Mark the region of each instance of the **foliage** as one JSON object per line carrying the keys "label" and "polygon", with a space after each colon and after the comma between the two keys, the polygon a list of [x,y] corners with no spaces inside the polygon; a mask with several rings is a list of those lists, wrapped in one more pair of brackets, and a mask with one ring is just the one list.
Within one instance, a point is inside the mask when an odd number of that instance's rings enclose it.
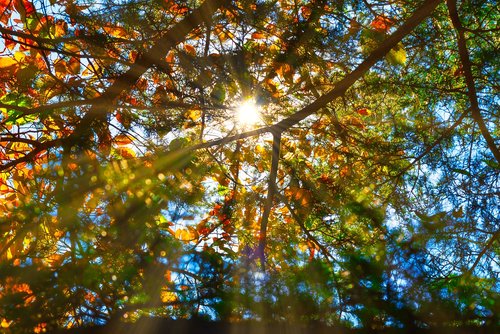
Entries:
{"label": "foliage", "polygon": [[[116,319],[133,322],[142,317],[155,316],[175,319],[201,317],[237,322],[243,320],[312,322],[370,329],[498,325],[500,185],[498,83],[498,14],[496,1],[374,1],[206,0],[174,1],[0,0],[0,198],[0,319],[3,331],[17,333],[105,324]],[[260,112],[255,124],[245,124],[237,109],[253,100]]]}

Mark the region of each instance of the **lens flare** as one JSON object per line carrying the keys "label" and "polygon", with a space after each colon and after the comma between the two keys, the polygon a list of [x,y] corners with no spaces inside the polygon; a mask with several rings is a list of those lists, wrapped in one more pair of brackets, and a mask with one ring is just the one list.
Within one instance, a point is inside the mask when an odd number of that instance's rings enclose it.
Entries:
{"label": "lens flare", "polygon": [[241,102],[240,106],[237,109],[236,120],[239,127],[245,128],[249,128],[262,121],[261,120],[259,109],[257,105],[253,99],[249,99]]}

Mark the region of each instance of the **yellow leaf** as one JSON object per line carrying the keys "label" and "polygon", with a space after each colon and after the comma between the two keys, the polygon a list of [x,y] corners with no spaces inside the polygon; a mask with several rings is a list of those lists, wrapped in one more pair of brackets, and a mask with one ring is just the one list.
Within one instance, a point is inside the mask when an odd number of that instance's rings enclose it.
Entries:
{"label": "yellow leaf", "polygon": [[162,288],[161,295],[160,293],[161,300],[163,303],[167,303],[174,302],[177,300],[177,296],[175,293],[170,291],[166,288]]}
{"label": "yellow leaf", "polygon": [[70,43],[64,43],[63,48],[63,50],[69,52],[73,53],[78,54],[80,50],[80,47],[78,45]]}
{"label": "yellow leaf", "polygon": [[56,22],[54,30],[54,36],[57,37],[61,37],[65,35],[67,31],[67,24],[65,21],[61,20],[60,20]]}
{"label": "yellow leaf", "polygon": [[199,109],[194,108],[189,110],[185,113],[185,117],[193,121],[193,122],[196,121],[201,118],[202,114],[202,111]]}
{"label": "yellow leaf", "polygon": [[256,145],[255,150],[255,152],[259,154],[260,155],[266,153],[266,151],[263,146],[259,145]]}
{"label": "yellow leaf", "polygon": [[0,69],[3,69],[16,65],[18,62],[14,59],[10,57],[0,57]]}
{"label": "yellow leaf", "polygon": [[218,34],[218,36],[221,42],[223,42],[229,39],[233,39],[234,38],[234,34],[229,31],[222,31],[222,32]]}
{"label": "yellow leaf", "polygon": [[400,42],[392,49],[389,52],[386,56],[386,59],[390,65],[405,65],[407,60],[407,54],[404,48],[404,45]]}
{"label": "yellow leaf", "polygon": [[2,328],[8,328],[12,322],[13,321],[8,321],[4,318],[3,317],[1,324],[0,324]]}
{"label": "yellow leaf", "polygon": [[126,30],[124,28],[120,27],[103,27],[103,30],[110,35],[114,37],[120,38],[124,38],[128,36],[128,34]]}

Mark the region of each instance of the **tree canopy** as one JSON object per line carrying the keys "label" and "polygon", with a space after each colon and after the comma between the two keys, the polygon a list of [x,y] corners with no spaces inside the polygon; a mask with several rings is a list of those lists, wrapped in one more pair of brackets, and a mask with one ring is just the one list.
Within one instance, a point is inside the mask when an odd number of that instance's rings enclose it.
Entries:
{"label": "tree canopy", "polygon": [[113,322],[133,323],[145,318],[220,320],[235,323],[250,320],[266,323],[286,322],[372,329],[487,326],[499,325],[500,141],[498,4],[496,0],[391,0],[184,0],[101,0],[0,0],[0,325],[6,333],[39,333],[58,329],[104,325]]}

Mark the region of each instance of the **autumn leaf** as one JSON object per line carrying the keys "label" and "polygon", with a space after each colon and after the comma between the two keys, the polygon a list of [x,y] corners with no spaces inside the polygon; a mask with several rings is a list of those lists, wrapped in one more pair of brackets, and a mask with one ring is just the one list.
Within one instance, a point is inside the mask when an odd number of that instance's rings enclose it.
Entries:
{"label": "autumn leaf", "polygon": [[192,45],[188,44],[184,44],[184,46],[183,46],[185,51],[190,55],[195,56],[196,54],[196,50]]}
{"label": "autumn leaf", "polygon": [[299,204],[304,207],[309,207],[311,202],[312,196],[312,194],[310,190],[298,187],[293,186],[288,188],[285,192],[286,195]]}
{"label": "autumn leaf", "polygon": [[174,62],[175,53],[173,51],[169,51],[166,57],[165,56],[165,60],[168,64],[172,65]]}
{"label": "autumn leaf", "polygon": [[202,113],[201,109],[197,108],[192,108],[194,109],[189,109],[187,112],[186,110],[185,117],[188,119],[194,122],[200,119],[202,115]]}
{"label": "autumn leaf", "polygon": [[80,70],[81,66],[79,58],[75,57],[71,57],[68,63],[66,64],[68,72],[71,74],[76,75],[80,73]]}
{"label": "autumn leaf", "polygon": [[114,37],[121,38],[126,38],[128,35],[127,31],[124,28],[116,26],[107,26],[102,29],[108,34]]}
{"label": "autumn leaf", "polygon": [[371,115],[371,111],[367,108],[360,108],[356,110],[357,113],[364,116],[368,116]]}
{"label": "autumn leaf", "polygon": [[369,25],[377,31],[385,33],[388,32],[394,23],[394,21],[384,15],[378,15]]}
{"label": "autumn leaf", "polygon": [[25,60],[26,56],[23,52],[15,52],[13,57],[8,56],[0,57],[0,69],[5,69],[9,68],[12,69],[12,67],[17,65]]}
{"label": "autumn leaf", "polygon": [[259,32],[254,32],[253,34],[252,32],[251,38],[255,40],[261,39],[265,39],[267,37],[263,34],[265,33]]}
{"label": "autumn leaf", "polygon": [[304,19],[308,20],[312,12],[311,8],[308,6],[302,6],[300,9],[302,15]]}
{"label": "autumn leaf", "polygon": [[57,38],[64,36],[67,32],[67,22],[66,22],[62,20],[58,20],[52,27],[52,34]]}
{"label": "autumn leaf", "polygon": [[113,140],[117,145],[121,146],[130,144],[132,141],[130,137],[124,134],[120,134],[120,135],[115,136]]}
{"label": "autumn leaf", "polygon": [[116,152],[122,157],[126,159],[131,159],[135,157],[136,155],[135,151],[132,148],[120,146],[116,148]]}
{"label": "autumn leaf", "polygon": [[364,129],[365,127],[364,122],[360,119],[354,116],[348,116],[343,119],[343,120],[345,123],[346,124],[354,126],[360,129]]}
{"label": "autumn leaf", "polygon": [[18,62],[14,59],[10,57],[0,57],[0,69],[6,69],[13,66],[18,65]]}
{"label": "autumn leaf", "polygon": [[167,288],[162,288],[160,295],[161,301],[164,303],[168,303],[175,302],[177,299],[177,294],[171,291]]}
{"label": "autumn leaf", "polygon": [[32,14],[36,12],[35,8],[31,2],[27,0],[13,0],[14,7],[16,10],[21,16],[23,18]]}
{"label": "autumn leaf", "polygon": [[12,50],[14,49],[17,44],[16,40],[10,35],[6,34],[3,35],[5,45],[7,49]]}
{"label": "autumn leaf", "polygon": [[54,68],[56,76],[59,78],[61,78],[68,74],[68,70],[67,65],[65,60],[59,60],[54,64]]}
{"label": "autumn leaf", "polygon": [[2,320],[0,324],[1,328],[9,328],[12,323],[12,321],[7,321],[7,319],[3,318],[2,319]]}

